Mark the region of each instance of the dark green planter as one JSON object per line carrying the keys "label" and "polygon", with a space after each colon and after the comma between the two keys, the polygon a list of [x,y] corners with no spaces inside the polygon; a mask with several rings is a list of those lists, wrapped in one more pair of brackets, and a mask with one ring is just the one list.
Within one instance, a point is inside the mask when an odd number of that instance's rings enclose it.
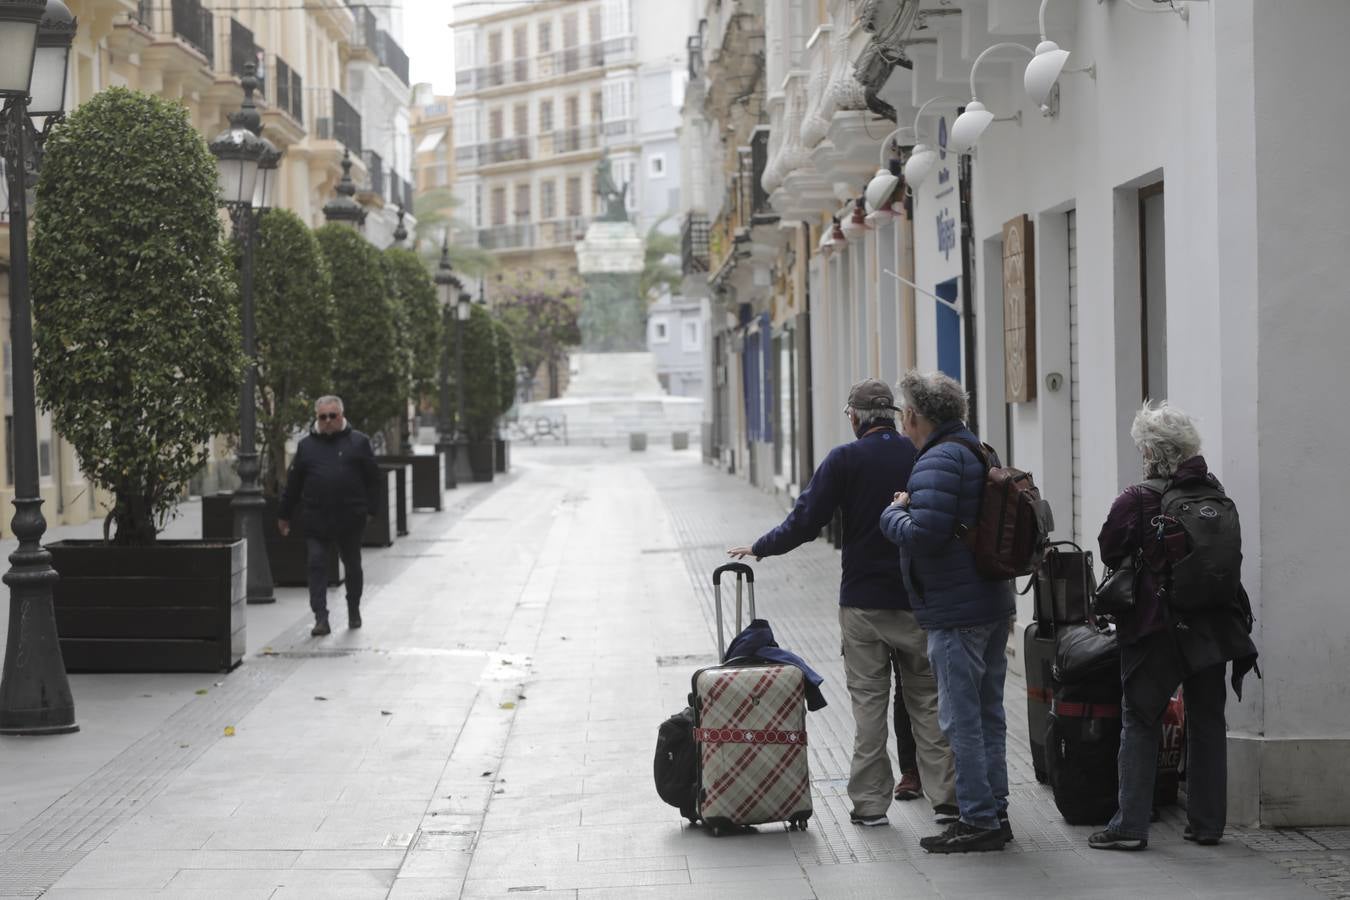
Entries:
{"label": "dark green planter", "polygon": [[[265,497],[263,528],[274,585],[287,587],[306,586],[308,582],[308,560],[302,518],[298,510],[294,513],[289,536],[283,538],[277,530],[276,524],[279,501],[274,497]],[[202,536],[204,540],[233,540],[233,511],[230,505],[233,497],[230,492],[202,496]],[[328,585],[339,585],[343,581],[336,546],[330,544],[327,562]]]}
{"label": "dark green planter", "polygon": [[411,509],[431,509],[439,511],[443,509],[444,475],[445,468],[440,452],[427,455],[408,455],[377,457],[378,461],[409,465],[411,472],[411,498],[409,504]]}
{"label": "dark green planter", "polygon": [[495,458],[494,460],[496,473],[503,474],[509,472],[510,452],[510,442],[504,439],[496,439],[494,443]]}
{"label": "dark green planter", "polygon": [[87,540],[66,540],[46,545],[60,578],[54,585],[53,596],[62,656],[69,672],[224,672],[238,666],[245,652],[245,618],[246,586],[244,541],[161,541],[146,547],[123,547]]}
{"label": "dark green planter", "polygon": [[473,480],[477,482],[491,482],[494,476],[496,452],[494,443],[492,439],[477,441],[470,441],[467,446],[469,467],[471,471]]}
{"label": "dark green planter", "polygon": [[396,536],[398,504],[397,478],[393,467],[378,466],[378,484],[376,492],[376,508],[369,510],[370,517],[362,537],[362,546],[373,547],[386,547],[392,545]]}

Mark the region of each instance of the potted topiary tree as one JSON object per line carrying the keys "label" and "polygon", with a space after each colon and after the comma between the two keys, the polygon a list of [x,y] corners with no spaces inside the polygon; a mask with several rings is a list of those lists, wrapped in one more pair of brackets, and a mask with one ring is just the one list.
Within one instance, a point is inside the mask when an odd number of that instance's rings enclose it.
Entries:
{"label": "potted topiary tree", "polygon": [[[341,224],[326,224],[314,233],[332,277],[338,340],[330,392],[343,398],[346,415],[354,427],[368,434],[381,450],[391,429],[397,431],[397,419],[405,413],[409,372],[408,356],[400,340],[398,320],[399,312],[391,296],[382,254],[354,230]],[[389,546],[396,535],[398,501],[396,476],[393,470],[382,466],[385,482],[363,542],[371,546]]]}
{"label": "potted topiary tree", "polygon": [[227,670],[240,663],[244,650],[244,541],[158,541],[157,534],[190,478],[205,463],[207,441],[234,419],[243,363],[236,300],[217,205],[217,165],[180,103],[114,87],[87,100],[49,137],[39,183],[32,261],[38,397],[59,431],[76,448],[85,476],[114,496],[101,541],[58,541],[48,546],[60,577],[53,593],[64,658],[69,669],[114,671]]}
{"label": "potted topiary tree", "polygon": [[[335,308],[328,265],[310,228],[293,212],[274,208],[261,217],[255,246],[255,316],[257,336],[257,418],[261,484],[266,505],[264,515],[268,557],[275,585],[305,586],[307,561],[302,523],[297,520],[285,538],[272,525],[287,471],[287,441],[312,422],[314,400],[328,392],[336,355]],[[203,537],[228,538],[233,532],[232,494],[222,493],[202,497]],[[329,583],[340,583],[336,551],[329,558]]]}
{"label": "potted topiary tree", "polygon": [[467,442],[468,462],[474,481],[492,481],[495,467],[495,444],[498,418],[501,412],[501,392],[496,350],[496,333],[491,316],[483,306],[473,304],[469,321],[455,323],[465,328],[463,340],[464,359],[465,405],[462,430]]}
{"label": "potted topiary tree", "polygon": [[[498,404],[498,418],[505,416],[515,404],[516,395],[517,369],[512,335],[506,324],[499,318],[493,318],[494,342],[497,370]],[[494,442],[494,470],[499,473],[506,473],[509,468],[509,443],[501,434],[499,429]]]}
{"label": "potted topiary tree", "polygon": [[[401,332],[401,344],[406,350],[410,368],[409,398],[415,405],[435,391],[439,359],[440,314],[435,287],[421,259],[411,250],[395,247],[385,250],[384,257],[392,297],[399,311],[398,322]],[[384,457],[393,463],[410,466],[411,474],[411,507],[441,510],[444,485],[442,464],[438,454],[416,456],[410,445],[401,447],[399,454]]]}

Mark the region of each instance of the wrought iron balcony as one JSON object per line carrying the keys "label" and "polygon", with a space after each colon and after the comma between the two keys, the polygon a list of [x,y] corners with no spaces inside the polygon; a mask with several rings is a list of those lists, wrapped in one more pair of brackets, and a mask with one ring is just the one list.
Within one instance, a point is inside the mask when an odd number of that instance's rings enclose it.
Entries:
{"label": "wrought iron balcony", "polygon": [[381,30],[377,32],[375,49],[376,55],[382,65],[395,73],[405,86],[410,84],[410,63],[408,55],[388,32]]}
{"label": "wrought iron balcony", "polygon": [[301,75],[295,71],[281,57],[275,56],[273,98],[277,108],[289,114],[295,121],[303,123],[303,81]]}
{"label": "wrought iron balcony", "polygon": [[510,85],[521,84],[571,74],[597,68],[632,57],[636,47],[635,39],[629,35],[566,48],[530,57],[494,62],[483,66],[460,69],[456,72],[457,93],[465,93]]}
{"label": "wrought iron balcony", "polygon": [[361,116],[343,95],[334,90],[313,87],[309,92],[308,104],[310,111],[309,131],[316,139],[338,141],[355,154],[360,155],[362,148],[362,125]]}
{"label": "wrought iron balcony", "polygon": [[477,245],[482,249],[492,251],[522,250],[569,246],[573,244],[583,236],[590,220],[581,216],[572,216],[559,219],[487,227],[477,230]]}
{"label": "wrought iron balcony", "polygon": [[214,16],[210,11],[204,8],[199,0],[172,0],[170,8],[172,15],[172,33],[204,56],[213,67],[215,63],[214,40]]}
{"label": "wrought iron balcony", "polygon": [[[372,150],[366,150],[361,153],[367,169],[369,180],[368,193],[384,196],[385,190],[385,176],[382,159],[379,154]],[[398,177],[391,172],[390,179],[396,182]]]}
{"label": "wrought iron balcony", "polygon": [[710,223],[706,214],[699,212],[689,212],[683,221],[681,230],[682,244],[682,274],[687,275],[708,272],[710,263],[709,240]]}

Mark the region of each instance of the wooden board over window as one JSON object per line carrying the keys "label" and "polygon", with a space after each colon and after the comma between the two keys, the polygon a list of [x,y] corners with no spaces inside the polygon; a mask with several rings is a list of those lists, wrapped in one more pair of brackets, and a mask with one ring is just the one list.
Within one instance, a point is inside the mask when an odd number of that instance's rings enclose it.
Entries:
{"label": "wooden board over window", "polygon": [[1027,402],[1036,399],[1036,339],[1033,224],[1027,215],[1019,215],[1003,225],[1003,269],[1005,400],[1009,402]]}

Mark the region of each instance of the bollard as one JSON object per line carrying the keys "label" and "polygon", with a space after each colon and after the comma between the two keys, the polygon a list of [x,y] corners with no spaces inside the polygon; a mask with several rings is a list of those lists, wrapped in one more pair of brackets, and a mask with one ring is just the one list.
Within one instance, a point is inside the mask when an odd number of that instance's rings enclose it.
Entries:
{"label": "bollard", "polygon": [[671,442],[672,450],[686,450],[689,446],[689,433],[686,431],[674,431],[671,436]]}
{"label": "bollard", "polygon": [[629,435],[629,441],[630,451],[645,451],[647,446],[647,437],[645,432],[631,432]]}

